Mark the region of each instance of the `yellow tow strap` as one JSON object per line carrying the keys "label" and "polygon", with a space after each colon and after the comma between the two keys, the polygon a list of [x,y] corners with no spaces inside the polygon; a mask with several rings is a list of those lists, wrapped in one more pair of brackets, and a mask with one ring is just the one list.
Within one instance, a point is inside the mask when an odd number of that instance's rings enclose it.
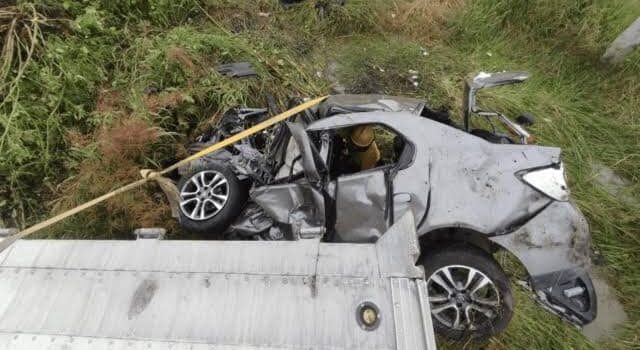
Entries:
{"label": "yellow tow strap", "polygon": [[158,172],[146,171],[141,172],[143,179],[128,184],[76,207],[30,227],[1,241],[0,242],[0,253],[13,243],[18,240],[26,237],[33,233],[43,229],[93,206],[117,195],[138,187],[165,174],[219,149],[226,147],[236,142],[259,132],[271,126],[318,104],[324,100],[327,96],[323,96],[306,102],[262,122],[252,127],[230,137],[206,148]]}

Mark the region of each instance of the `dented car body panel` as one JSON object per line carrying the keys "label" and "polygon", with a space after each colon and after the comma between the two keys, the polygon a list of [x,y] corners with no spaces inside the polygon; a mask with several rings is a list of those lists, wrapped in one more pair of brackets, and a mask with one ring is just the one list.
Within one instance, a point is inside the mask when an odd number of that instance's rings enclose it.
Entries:
{"label": "dented car body panel", "polygon": [[374,242],[383,235],[390,221],[388,210],[391,204],[387,203],[388,191],[385,171],[375,171],[348,175],[337,179],[337,186],[335,186],[336,220],[334,228],[336,241],[345,242]]}
{"label": "dented car body panel", "polygon": [[589,267],[590,239],[588,224],[583,216],[575,206],[567,202],[553,202],[537,215],[517,229],[507,234],[491,237],[491,240],[506,248],[513,253],[525,264],[532,275],[541,275],[555,271],[560,267],[573,267],[585,269]]}
{"label": "dented car body panel", "polygon": [[516,256],[527,269],[531,277],[532,286],[538,293],[539,300],[553,312],[565,317],[569,317],[569,321],[581,325],[588,323],[595,318],[597,311],[596,297],[577,300],[569,298],[567,291],[581,291],[589,295],[594,295],[594,288],[587,272],[590,268],[590,248],[591,242],[588,223],[580,211],[571,202],[552,202],[537,215],[514,231],[506,234],[489,238]]}
{"label": "dented car body panel", "polygon": [[[404,210],[412,210],[415,217],[420,218],[418,232],[422,234],[442,227],[463,227],[487,234],[505,233],[513,223],[527,218],[548,204],[550,200],[520,181],[515,175],[519,171],[560,162],[560,148],[518,145],[496,145],[459,130],[426,118],[417,118],[414,114],[406,112],[372,112],[340,115],[320,120],[311,124],[306,130],[313,131],[340,128],[363,124],[380,124],[388,126],[404,136],[413,144],[410,164],[400,164],[393,180],[393,197],[399,199],[400,208],[394,211],[394,216],[400,217]],[[407,201],[402,194],[406,194],[411,198]]]}
{"label": "dented car body panel", "polygon": [[268,216],[278,222],[282,223],[286,223],[291,226],[292,235],[303,236],[309,232],[324,233],[325,227],[325,210],[324,199],[321,194],[306,183],[289,184],[277,185],[260,187],[254,190],[251,195],[253,200],[261,207],[263,208]]}

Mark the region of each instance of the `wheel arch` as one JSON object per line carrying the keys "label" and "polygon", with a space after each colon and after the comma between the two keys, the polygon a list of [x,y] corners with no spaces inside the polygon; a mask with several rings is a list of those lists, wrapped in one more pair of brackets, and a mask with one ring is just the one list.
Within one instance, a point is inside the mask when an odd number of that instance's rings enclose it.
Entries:
{"label": "wheel arch", "polygon": [[468,228],[452,227],[445,227],[436,229],[423,234],[419,238],[422,255],[430,251],[453,245],[462,244],[467,244],[477,248],[489,254],[492,254],[503,248],[499,245],[489,239],[489,235]]}

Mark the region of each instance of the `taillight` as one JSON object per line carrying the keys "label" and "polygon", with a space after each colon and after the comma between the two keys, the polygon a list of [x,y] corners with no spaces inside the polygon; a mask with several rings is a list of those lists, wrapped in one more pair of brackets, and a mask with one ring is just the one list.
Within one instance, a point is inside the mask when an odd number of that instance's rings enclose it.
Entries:
{"label": "taillight", "polygon": [[560,201],[568,201],[570,193],[568,186],[567,186],[563,163],[561,162],[545,168],[539,168],[534,170],[526,171],[521,177],[524,182],[553,199]]}

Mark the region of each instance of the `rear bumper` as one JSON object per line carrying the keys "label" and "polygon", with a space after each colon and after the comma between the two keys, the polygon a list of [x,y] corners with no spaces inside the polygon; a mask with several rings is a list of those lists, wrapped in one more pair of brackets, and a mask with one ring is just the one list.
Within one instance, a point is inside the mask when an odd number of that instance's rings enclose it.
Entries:
{"label": "rear bumper", "polygon": [[554,272],[544,275],[539,275],[532,278],[532,286],[535,291],[538,299],[547,309],[574,324],[579,326],[583,326],[593,321],[597,314],[597,299],[593,285],[590,276],[583,269],[568,269]]}
{"label": "rear bumper", "polygon": [[595,319],[597,312],[596,295],[589,275],[591,238],[587,221],[577,207],[568,202],[553,202],[525,224],[511,233],[490,238],[495,242],[514,254],[523,263],[531,278],[531,284],[540,302],[548,309],[578,326],[586,325]]}

